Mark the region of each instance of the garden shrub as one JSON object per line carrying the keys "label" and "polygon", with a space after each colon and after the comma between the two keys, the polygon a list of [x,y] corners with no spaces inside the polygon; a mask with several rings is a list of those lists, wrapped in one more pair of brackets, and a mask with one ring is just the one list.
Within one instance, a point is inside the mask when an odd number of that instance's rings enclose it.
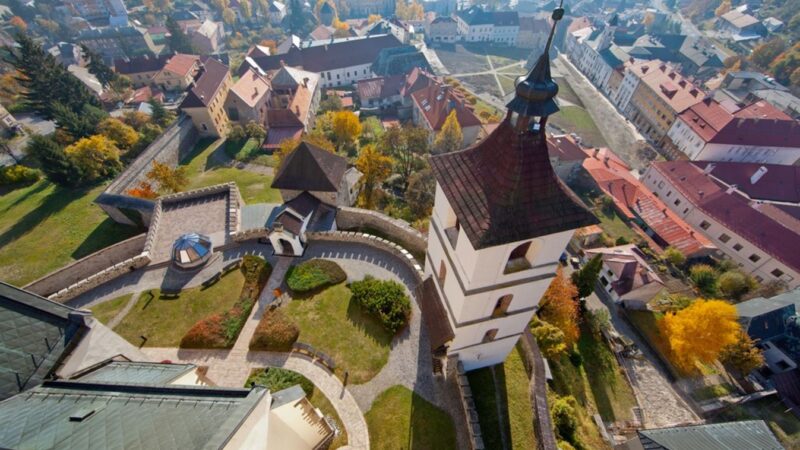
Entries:
{"label": "garden shrub", "polygon": [[573,445],[577,444],[577,438],[578,420],[575,408],[573,404],[577,401],[571,396],[559,397],[552,404],[550,410],[554,426],[557,433],[563,440]]}
{"label": "garden shrub", "polygon": [[286,352],[291,351],[293,344],[297,341],[300,332],[299,329],[293,321],[279,310],[277,309],[265,313],[258,325],[249,344],[250,350],[256,350]]}
{"label": "garden shrub", "polygon": [[17,164],[18,165],[9,166],[0,168],[0,185],[29,184],[38,181],[41,177],[41,172],[38,170]]}
{"label": "garden shrub", "polygon": [[276,392],[299,384],[308,397],[311,395],[314,389],[314,384],[304,376],[296,372],[286,369],[274,367],[256,370],[251,374],[244,387],[250,387],[251,383],[266,387],[272,392]]}
{"label": "garden shrub", "polygon": [[714,268],[706,264],[696,264],[691,267],[690,272],[690,278],[700,292],[704,297],[709,298],[716,296],[717,292],[717,287],[718,275]]}
{"label": "garden shrub", "polygon": [[321,259],[312,259],[298,265],[292,266],[289,270],[286,277],[286,281],[290,289],[296,293],[307,293],[321,288],[340,283],[346,280],[346,274],[337,263],[329,260]]}
{"label": "garden shrub", "polygon": [[361,281],[351,283],[349,287],[352,293],[352,299],[358,304],[379,319],[385,328],[392,333],[396,333],[406,325],[410,317],[411,311],[410,301],[402,285],[393,281],[375,279],[368,275]]}
{"label": "garden shrub", "polygon": [[229,348],[233,346],[250,313],[260,294],[262,288],[269,277],[271,266],[262,258],[247,254],[243,259],[240,269],[244,275],[245,281],[238,300],[231,309],[221,314],[214,314],[202,319],[193,325],[183,337],[180,344],[180,348]]}

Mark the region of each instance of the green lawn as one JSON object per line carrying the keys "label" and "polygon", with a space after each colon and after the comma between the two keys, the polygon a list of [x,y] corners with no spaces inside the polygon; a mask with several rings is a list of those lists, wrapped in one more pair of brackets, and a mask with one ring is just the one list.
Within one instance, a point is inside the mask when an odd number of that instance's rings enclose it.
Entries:
{"label": "green lawn", "polygon": [[780,400],[776,395],[739,405],[733,405],[727,408],[723,412],[712,417],[709,421],[717,423],[732,421],[763,419],[787,449],[800,449],[800,421]]}
{"label": "green lawn", "polygon": [[210,315],[227,311],[237,302],[244,283],[244,277],[241,271],[235,270],[223,276],[217,283],[206,289],[198,287],[184,290],[175,298],[162,298],[159,289],[142,293],[134,306],[114,331],[135,345],[141,344],[141,336],[148,337],[145,346],[156,347],[178,347],[183,336],[197,321]]}
{"label": "green lawn", "polygon": [[392,337],[377,320],[370,316],[351,300],[351,293],[345,284],[339,284],[328,288],[318,294],[308,298],[291,300],[284,311],[297,325],[300,330],[298,342],[309,344],[333,358],[337,366],[336,372],[341,376],[347,371],[349,383],[357,384],[366,382],[376,375],[387,362]]}
{"label": "green lawn", "polygon": [[118,314],[126,305],[132,296],[132,294],[129,294],[105,301],[91,308],[94,317],[102,323],[106,324]]}
{"label": "green lawn", "polygon": [[602,134],[593,120],[586,110],[579,106],[573,106],[571,105],[562,107],[559,112],[549,118],[549,123],[557,126],[567,133],[574,132],[581,137],[586,145],[593,147],[606,147],[608,146]]}
{"label": "green lawn", "polygon": [[594,208],[594,212],[600,221],[600,227],[614,240],[620,237],[624,237],[629,242],[633,242],[639,238],[638,234],[634,232],[616,211],[605,211],[601,208]]}
{"label": "green lawn", "polygon": [[554,81],[559,85],[558,97],[569,102],[582,107],[584,106],[582,102],[575,92],[572,88],[568,81],[564,78],[555,78]]}
{"label": "green lawn", "polygon": [[426,449],[446,450],[456,448],[455,430],[451,419],[447,414],[408,389],[401,386],[394,386],[381,393],[375,400],[366,415],[366,419],[370,437],[370,447],[375,450]]}
{"label": "green lawn", "polygon": [[[298,384],[314,386],[311,393],[307,393],[307,399],[325,415],[333,418],[337,424],[340,432],[327,448],[332,450],[333,449],[345,446],[347,443],[347,432],[341,419],[329,399],[309,380],[298,373],[284,369],[280,369],[293,373],[303,381]],[[271,386],[264,382],[263,377],[265,373],[265,369],[253,369],[244,386],[250,388],[251,381],[265,386],[274,392],[291,386]]]}
{"label": "green lawn", "polygon": [[500,435],[500,427],[505,428],[505,434],[509,437],[511,448],[522,450],[536,448],[536,439],[533,427],[533,416],[529,394],[529,378],[524,365],[518,345],[509,355],[503,364],[495,366],[495,370],[501,390],[500,398],[507,406],[507,412],[502,421],[498,416],[498,412],[494,385],[490,367],[468,372],[468,377],[478,413],[482,432],[486,448],[502,448],[502,441]]}
{"label": "green lawn", "polygon": [[105,189],[103,185],[88,189],[65,189],[43,179],[32,185],[8,191],[0,191],[0,280],[16,285],[24,285],[75,260],[79,259],[107,246],[138,234],[143,230],[116,224],[92,201]]}
{"label": "green lawn", "polygon": [[196,148],[188,158],[180,164],[186,167],[189,180],[188,190],[229,182],[236,182],[245,203],[281,203],[279,190],[271,189],[272,177],[245,170],[222,166],[221,162],[229,159],[222,144],[226,141],[221,139],[217,140],[204,139],[197,143]]}
{"label": "green lawn", "polygon": [[606,342],[599,336],[593,335],[585,325],[581,331],[581,336],[578,343],[578,350],[583,358],[584,370],[598,412],[605,421],[633,420],[631,408],[637,406],[635,395],[615,357]]}
{"label": "green lawn", "polygon": [[721,397],[735,392],[735,388],[731,385],[727,383],[722,384],[709,386],[699,389],[698,389],[691,393],[692,398],[700,402]]}

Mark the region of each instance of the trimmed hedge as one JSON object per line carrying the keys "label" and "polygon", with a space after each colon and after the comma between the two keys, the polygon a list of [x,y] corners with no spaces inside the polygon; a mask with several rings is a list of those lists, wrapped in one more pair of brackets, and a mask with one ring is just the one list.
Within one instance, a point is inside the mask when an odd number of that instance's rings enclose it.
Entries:
{"label": "trimmed hedge", "polygon": [[363,280],[351,283],[349,287],[352,293],[352,299],[378,319],[388,331],[394,334],[406,326],[411,314],[411,304],[403,286],[395,281],[379,280],[367,275]]}
{"label": "trimmed hedge", "polygon": [[214,314],[202,319],[192,326],[182,339],[180,344],[180,348],[229,348],[233,346],[262,290],[273,268],[263,259],[252,255],[246,255],[243,259],[240,269],[244,273],[245,281],[239,299],[231,309],[221,314]]}
{"label": "trimmed hedge", "polygon": [[277,309],[265,313],[258,325],[250,342],[249,347],[250,350],[256,350],[286,352],[291,351],[293,345],[299,337],[300,331],[294,322],[279,310]]}
{"label": "trimmed hedge", "polygon": [[298,265],[292,266],[287,273],[286,278],[287,284],[292,291],[299,294],[312,292],[321,288],[337,284],[346,280],[347,276],[341,267],[336,263],[332,261],[324,259],[312,259]]}

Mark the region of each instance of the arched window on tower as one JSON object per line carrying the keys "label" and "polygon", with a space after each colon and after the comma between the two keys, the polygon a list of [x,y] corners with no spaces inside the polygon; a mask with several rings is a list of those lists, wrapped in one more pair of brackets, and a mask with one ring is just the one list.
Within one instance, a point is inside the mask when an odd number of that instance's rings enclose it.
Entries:
{"label": "arched window on tower", "polygon": [[494,318],[505,316],[513,298],[513,294],[505,295],[498,299],[492,313],[491,317]]}
{"label": "arched window on tower", "polygon": [[443,286],[446,278],[446,265],[444,260],[441,260],[439,270],[439,272],[437,277],[440,285]]}
{"label": "arched window on tower", "polygon": [[532,241],[529,241],[519,245],[510,253],[504,272],[504,274],[510,274],[531,268],[530,255]]}
{"label": "arched window on tower", "polygon": [[486,343],[495,340],[498,331],[497,327],[492,329],[488,330],[485,334],[482,340],[482,343]]}

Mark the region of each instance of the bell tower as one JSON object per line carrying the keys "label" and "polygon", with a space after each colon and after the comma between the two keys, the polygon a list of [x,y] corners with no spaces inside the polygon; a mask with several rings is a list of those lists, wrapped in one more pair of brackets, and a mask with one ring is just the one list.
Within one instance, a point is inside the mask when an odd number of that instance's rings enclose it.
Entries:
{"label": "bell tower", "polygon": [[563,16],[563,7],[553,11],[554,24],[544,51],[531,71],[517,80],[515,97],[509,102],[506,116],[499,126],[484,140],[464,150],[432,157],[431,164],[437,183],[426,256],[424,289],[423,312],[430,334],[434,355],[458,355],[467,371],[502,362],[514,346],[536,310],[543,294],[556,274],[559,259],[575,229],[595,223],[596,219],[556,176],[549,161],[545,132],[548,117],[559,110],[555,100],[559,87],[551,78],[549,50],[556,24]]}

